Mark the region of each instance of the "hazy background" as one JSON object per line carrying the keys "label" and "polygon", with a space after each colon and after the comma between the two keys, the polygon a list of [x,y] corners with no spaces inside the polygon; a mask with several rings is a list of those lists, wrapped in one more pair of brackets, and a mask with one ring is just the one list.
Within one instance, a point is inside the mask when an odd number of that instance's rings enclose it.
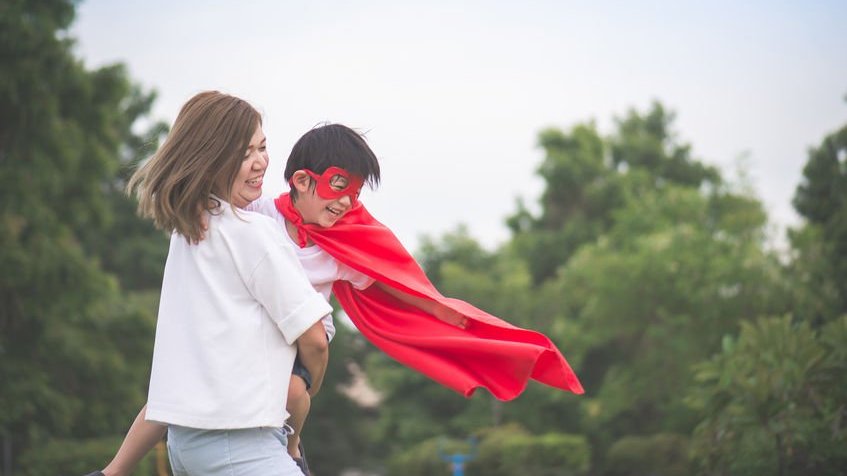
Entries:
{"label": "hazy background", "polygon": [[834,1],[796,2],[624,2],[604,1],[460,2],[433,1],[413,6],[404,2],[179,1],[121,2],[90,0],[81,3],[71,34],[78,39],[78,52],[89,68],[123,61],[136,81],[159,92],[152,116],[172,122],[182,103],[199,90],[218,89],[246,98],[263,111],[272,160],[264,191],[272,196],[287,189],[280,175],[291,146],[299,136],[320,121],[340,122],[364,130],[383,167],[383,184],[376,193],[364,192],[364,199],[376,217],[391,227],[408,247],[414,250],[422,233],[437,236],[463,222],[479,241],[490,248],[509,237],[502,219],[515,210],[515,197],[524,197],[532,210],[543,184],[533,175],[542,155],[535,145],[538,131],[551,126],[566,129],[579,122],[595,119],[601,132],[610,132],[613,119],[633,107],[644,111],[654,98],[678,113],[675,124],[681,140],[691,142],[695,156],[730,172],[742,157],[774,223],[783,226],[797,221],[790,202],[806,159],[806,149],[847,119],[847,66],[846,3]]}

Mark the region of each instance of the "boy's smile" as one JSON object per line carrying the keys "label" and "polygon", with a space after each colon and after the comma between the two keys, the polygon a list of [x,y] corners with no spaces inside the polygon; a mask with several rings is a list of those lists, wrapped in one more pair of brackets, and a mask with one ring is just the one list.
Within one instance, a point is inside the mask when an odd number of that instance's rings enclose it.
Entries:
{"label": "boy's smile", "polygon": [[347,211],[345,210],[341,210],[331,207],[333,206],[328,206],[327,208],[332,214],[337,216],[340,218]]}
{"label": "boy's smile", "polygon": [[304,223],[316,224],[322,227],[331,227],[342,217],[349,211],[352,206],[349,196],[343,196],[339,199],[331,200],[323,199],[312,189],[300,194],[294,205],[301,214]]}

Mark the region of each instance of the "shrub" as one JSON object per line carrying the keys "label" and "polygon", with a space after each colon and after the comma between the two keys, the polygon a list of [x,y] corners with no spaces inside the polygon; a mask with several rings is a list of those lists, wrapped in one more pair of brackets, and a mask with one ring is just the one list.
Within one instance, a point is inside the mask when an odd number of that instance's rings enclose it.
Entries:
{"label": "shrub", "polygon": [[537,436],[530,434],[520,426],[513,424],[480,432],[481,439],[477,457],[468,464],[468,473],[490,476],[511,476],[515,475],[528,476],[579,476],[587,473],[590,465],[590,448],[584,436],[558,433],[549,433]]}
{"label": "shrub", "polygon": [[556,433],[548,433],[540,436],[517,436],[507,442],[504,448],[504,467],[510,475],[545,476],[576,476],[586,474],[590,464],[590,448],[584,436]]}
{"label": "shrub", "polygon": [[447,447],[453,448],[453,442],[446,444],[443,439],[435,438],[425,441],[405,451],[392,455],[387,462],[387,474],[390,476],[427,476],[450,473],[448,463],[441,460],[439,456],[439,450],[446,451]]}
{"label": "shrub", "polygon": [[[123,437],[118,436],[78,440],[51,440],[42,445],[31,448],[22,455],[18,465],[21,469],[21,474],[28,476],[78,476],[102,468],[112,458],[119,447]],[[143,459],[134,474],[147,476],[155,474],[155,452],[151,452],[148,456]]]}
{"label": "shrub", "polygon": [[666,476],[688,476],[692,473],[688,455],[688,438],[683,435],[661,433],[647,436],[630,436],[620,439],[611,446],[606,455],[605,463],[607,476],[639,476],[643,475]]}

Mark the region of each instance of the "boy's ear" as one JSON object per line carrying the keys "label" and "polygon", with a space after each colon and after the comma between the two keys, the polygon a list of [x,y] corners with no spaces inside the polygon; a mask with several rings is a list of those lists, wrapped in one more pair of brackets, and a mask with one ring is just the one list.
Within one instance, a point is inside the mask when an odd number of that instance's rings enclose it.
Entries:
{"label": "boy's ear", "polygon": [[295,189],[297,189],[298,193],[306,193],[308,190],[311,183],[311,178],[305,171],[301,170],[297,170],[292,176],[291,181]]}

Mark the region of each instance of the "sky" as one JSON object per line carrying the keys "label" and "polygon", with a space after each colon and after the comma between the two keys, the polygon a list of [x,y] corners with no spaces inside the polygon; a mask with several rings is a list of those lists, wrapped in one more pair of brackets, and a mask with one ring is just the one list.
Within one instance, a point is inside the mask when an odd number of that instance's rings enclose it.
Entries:
{"label": "sky", "polygon": [[790,204],[810,148],[847,122],[847,1],[592,1],[337,1],[166,1],[125,2],[90,0],[81,2],[70,35],[77,40],[76,52],[89,69],[124,62],[133,80],[145,90],[158,92],[152,115],[171,124],[182,104],[197,92],[212,88],[244,98],[263,113],[271,160],[263,191],[273,197],[288,189],[281,175],[292,144],[304,133],[321,122],[339,122],[364,132],[382,167],[382,183],[376,191],[364,190],[361,197],[375,217],[391,228],[409,249],[416,250],[423,235],[436,239],[464,224],[472,237],[490,250],[510,239],[504,219],[514,212],[519,197],[534,211],[544,183],[534,174],[544,155],[537,145],[538,132],[551,126],[566,131],[578,124],[593,120],[603,135],[612,133],[615,119],[634,109],[645,113],[655,100],[676,113],[674,126],[678,141],[692,145],[693,157],[720,168],[732,180],[741,164],[767,210],[775,233],[800,221]]}

